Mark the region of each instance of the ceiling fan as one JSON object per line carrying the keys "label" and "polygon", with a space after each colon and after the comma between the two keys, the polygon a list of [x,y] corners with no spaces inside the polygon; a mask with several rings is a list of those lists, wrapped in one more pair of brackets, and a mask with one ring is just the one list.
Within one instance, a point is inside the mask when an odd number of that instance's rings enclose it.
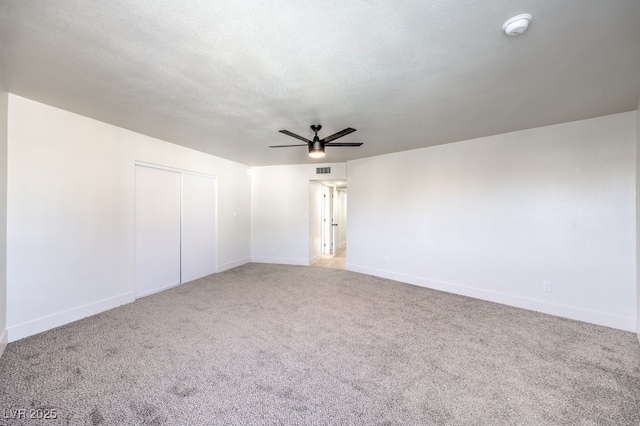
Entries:
{"label": "ceiling fan", "polygon": [[325,147],[355,147],[360,146],[364,143],[337,143],[331,142],[337,139],[356,131],[357,130],[350,127],[320,140],[317,134],[322,127],[321,125],[317,124],[309,126],[315,134],[313,140],[310,140],[287,130],[280,130],[279,132],[303,141],[307,143],[303,144],[269,146],[271,148],[291,147],[302,146],[308,146],[309,152],[309,156],[313,158],[321,158],[325,156]]}

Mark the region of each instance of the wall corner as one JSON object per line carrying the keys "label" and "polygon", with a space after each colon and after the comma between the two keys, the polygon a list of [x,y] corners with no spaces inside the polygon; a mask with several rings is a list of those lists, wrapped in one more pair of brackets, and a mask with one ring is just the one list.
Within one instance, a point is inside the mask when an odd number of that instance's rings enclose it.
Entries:
{"label": "wall corner", "polygon": [[8,110],[9,96],[4,79],[0,75],[0,355],[1,357],[7,345],[8,340],[7,323],[7,182],[8,160]]}
{"label": "wall corner", "polygon": [[636,306],[636,335],[640,344],[640,252],[639,248],[640,244],[640,98],[636,112],[636,177],[635,181],[636,201],[636,280],[636,297],[637,301]]}

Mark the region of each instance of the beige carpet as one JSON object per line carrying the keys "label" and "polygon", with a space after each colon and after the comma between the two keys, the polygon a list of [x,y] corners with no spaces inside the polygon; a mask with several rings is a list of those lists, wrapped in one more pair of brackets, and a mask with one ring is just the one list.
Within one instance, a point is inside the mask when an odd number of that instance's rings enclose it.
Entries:
{"label": "beige carpet", "polygon": [[288,266],[251,264],[190,283],[84,320],[9,344],[0,362],[0,414],[6,417],[18,409],[56,410],[57,420],[0,419],[0,424],[143,425],[263,424],[549,425],[640,425],[640,351],[634,334],[466,298],[342,270]]}

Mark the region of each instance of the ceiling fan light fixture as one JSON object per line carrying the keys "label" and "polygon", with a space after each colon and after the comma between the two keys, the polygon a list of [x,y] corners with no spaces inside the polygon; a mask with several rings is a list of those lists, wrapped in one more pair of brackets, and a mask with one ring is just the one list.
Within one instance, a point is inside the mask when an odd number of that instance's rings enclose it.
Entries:
{"label": "ceiling fan light fixture", "polygon": [[325,146],[336,147],[358,147],[364,144],[360,142],[342,143],[334,143],[333,141],[356,131],[356,129],[350,127],[346,128],[341,131],[321,139],[319,138],[317,133],[323,127],[319,124],[315,124],[310,126],[312,130],[315,134],[312,140],[283,129],[278,132],[305,142],[304,144],[286,145],[271,145],[270,148],[283,148],[290,147],[307,146],[309,151],[309,157],[316,159],[324,158],[325,154]]}
{"label": "ceiling fan light fixture", "polygon": [[313,143],[309,145],[309,157],[316,159],[323,158],[325,155],[324,146],[319,142],[313,142]]}

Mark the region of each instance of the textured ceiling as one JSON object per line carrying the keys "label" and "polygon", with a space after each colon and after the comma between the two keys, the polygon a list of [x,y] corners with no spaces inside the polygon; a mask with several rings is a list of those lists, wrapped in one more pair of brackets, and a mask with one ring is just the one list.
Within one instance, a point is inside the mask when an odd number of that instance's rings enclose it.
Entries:
{"label": "textured ceiling", "polygon": [[[310,163],[305,147],[270,149],[266,146],[298,142],[277,132],[283,128],[311,138],[310,123],[322,123],[321,138],[349,126],[359,130],[339,142],[365,142],[361,148],[328,148],[324,162],[337,162],[636,109],[640,95],[640,0],[490,0],[486,1],[434,0],[430,1],[356,0],[347,2],[283,0],[211,1],[138,0],[132,1],[0,0],[0,75],[11,93],[248,165],[295,164]],[[517,37],[506,37],[500,27],[507,18],[524,12],[534,15],[529,31]]]}

